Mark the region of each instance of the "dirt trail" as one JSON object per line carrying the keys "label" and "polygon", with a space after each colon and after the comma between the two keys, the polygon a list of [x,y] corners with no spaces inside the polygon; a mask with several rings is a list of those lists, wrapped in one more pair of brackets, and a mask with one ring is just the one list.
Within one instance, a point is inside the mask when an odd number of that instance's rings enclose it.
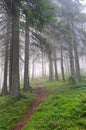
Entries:
{"label": "dirt trail", "polygon": [[34,88],[34,92],[38,95],[37,96],[34,102],[31,107],[23,118],[11,129],[14,130],[23,130],[24,127],[27,123],[31,116],[36,110],[37,108],[40,104],[47,96],[47,90],[39,85],[40,84],[37,84],[35,90]]}

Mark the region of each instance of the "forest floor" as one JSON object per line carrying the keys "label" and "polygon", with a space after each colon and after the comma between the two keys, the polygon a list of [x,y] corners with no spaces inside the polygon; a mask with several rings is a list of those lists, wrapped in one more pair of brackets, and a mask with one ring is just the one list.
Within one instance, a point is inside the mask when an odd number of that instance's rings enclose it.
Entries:
{"label": "forest floor", "polygon": [[37,108],[48,95],[48,93],[46,89],[47,88],[42,87],[40,84],[36,84],[34,89],[34,93],[37,95],[35,100],[30,108],[24,117],[11,129],[14,130],[22,130],[23,128],[27,123],[32,115],[36,110]]}
{"label": "forest floor", "polygon": [[76,87],[72,86],[69,82],[58,81],[54,81],[52,82],[46,82],[42,85],[48,90],[49,95],[48,96],[37,108],[35,112],[34,112],[25,126],[23,130],[86,130],[86,81],[82,82],[79,83]]}
{"label": "forest floor", "polygon": [[33,103],[36,97],[36,94],[34,93],[28,93],[30,92],[23,93],[22,91],[22,96],[21,94],[20,98],[13,98],[8,95],[4,97],[0,97],[0,130],[12,130],[12,128],[16,123],[17,122],[20,120],[21,120]]}
{"label": "forest floor", "polygon": [[48,82],[37,83],[40,81],[35,81],[30,84],[33,86],[34,93],[24,93],[21,95],[23,96],[18,99],[12,99],[12,98],[8,96],[4,97],[0,97],[0,130],[86,130],[86,81],[81,82],[75,87],[71,85],[68,81],[62,82],[64,81],[56,81]]}

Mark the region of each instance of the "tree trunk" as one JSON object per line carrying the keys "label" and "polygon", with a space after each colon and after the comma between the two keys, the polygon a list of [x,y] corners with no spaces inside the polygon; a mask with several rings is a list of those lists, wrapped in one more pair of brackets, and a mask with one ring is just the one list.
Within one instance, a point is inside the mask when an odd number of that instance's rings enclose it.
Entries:
{"label": "tree trunk", "polygon": [[6,36],[7,40],[6,38],[7,42],[6,40],[5,51],[5,57],[4,68],[4,72],[3,85],[2,91],[1,95],[3,96],[7,95],[8,91],[7,93],[7,82],[8,68],[8,53],[9,41],[10,37],[8,36],[10,35],[9,28],[9,20],[7,18],[7,35]]}
{"label": "tree trunk", "polygon": [[53,79],[53,62],[52,61],[51,54],[49,54],[49,81],[52,81]]}
{"label": "tree trunk", "polygon": [[[11,95],[12,82],[12,70],[13,58],[13,50],[12,37],[10,39],[10,46],[9,51],[10,49],[9,54],[9,91]],[[10,23],[11,26],[11,30],[12,28],[12,21],[11,24]],[[11,32],[12,34],[12,29]]]}
{"label": "tree trunk", "polygon": [[32,66],[32,80],[34,80],[34,74],[35,68],[34,70],[35,65],[35,61],[33,57]]}
{"label": "tree trunk", "polygon": [[45,75],[44,74],[44,55],[42,50],[42,77],[43,79]]}
{"label": "tree trunk", "polygon": [[44,64],[45,64],[44,72],[45,76],[46,79],[47,75],[46,66],[46,60]]}
{"label": "tree trunk", "polygon": [[26,91],[30,89],[29,76],[29,25],[27,16],[26,15],[26,20],[25,33],[25,58],[24,71],[24,89],[23,87],[24,91]]}
{"label": "tree trunk", "polygon": [[55,74],[55,80],[58,80],[60,78],[58,76],[57,65],[56,52],[56,48],[54,48],[54,62]]}
{"label": "tree trunk", "polygon": [[12,76],[11,79],[13,80],[9,83],[11,83],[11,88],[10,92],[11,96],[15,97],[19,97],[20,95],[20,86],[19,71],[19,11],[18,10],[13,14],[15,14],[12,18],[12,43],[11,47],[12,51],[11,49],[12,56],[12,60],[11,64],[12,66],[11,65],[12,69],[11,67],[12,70],[12,74],[11,72]]}
{"label": "tree trunk", "polygon": [[76,39],[72,41],[74,41],[74,43],[73,44],[75,57],[75,61],[76,73],[77,80],[80,81],[81,79],[80,70],[79,61],[78,52],[77,48],[78,50],[77,45]]}
{"label": "tree trunk", "polygon": [[67,74],[70,75],[70,66],[69,59],[70,58],[66,59],[66,64]]}
{"label": "tree trunk", "polygon": [[2,55],[1,59],[1,63],[0,67],[1,67],[0,80],[0,86],[2,89],[3,85],[3,76],[4,78],[3,73],[4,68],[3,67],[3,63],[4,57]]}
{"label": "tree trunk", "polygon": [[75,72],[74,66],[73,53],[73,40],[71,38],[71,43],[69,43],[69,54],[70,64],[71,76],[71,80],[74,86],[76,85],[76,81]]}
{"label": "tree trunk", "polygon": [[9,91],[10,89],[10,95],[13,97],[19,97],[20,95],[20,87],[19,72],[19,8],[21,0],[4,0],[6,7],[8,12],[7,12],[10,18],[11,16],[12,20],[12,33],[11,37],[12,41],[11,50],[10,50],[12,54],[11,57],[12,55],[12,62],[10,62],[11,64],[10,63],[11,69],[10,73],[11,71],[11,73],[9,77],[11,78],[9,78],[10,80],[10,86],[11,84]]}
{"label": "tree trunk", "polygon": [[63,59],[63,50],[62,41],[61,43],[61,66],[62,78],[64,82],[65,80],[65,76],[64,72]]}

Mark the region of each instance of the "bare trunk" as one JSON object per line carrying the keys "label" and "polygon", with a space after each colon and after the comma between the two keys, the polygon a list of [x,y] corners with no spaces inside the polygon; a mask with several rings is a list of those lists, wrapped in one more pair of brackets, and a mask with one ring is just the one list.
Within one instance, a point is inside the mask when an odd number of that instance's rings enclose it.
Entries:
{"label": "bare trunk", "polygon": [[11,48],[12,56],[12,62],[10,62],[11,69],[10,73],[11,71],[11,76],[8,77],[11,77],[10,86],[11,84],[9,91],[10,89],[10,95],[13,97],[19,97],[20,95],[20,88],[19,73],[19,12],[20,0],[15,0],[9,1],[11,0],[6,0],[4,1],[7,7],[8,13],[7,11],[8,15],[8,16],[12,18],[12,33],[11,37],[12,41],[11,45],[12,44]]}
{"label": "bare trunk", "polygon": [[6,38],[7,42],[6,40],[5,51],[5,56],[4,69],[4,75],[3,82],[2,95],[3,96],[7,95],[8,91],[7,93],[7,81],[8,67],[8,53],[9,41],[10,37],[8,36],[10,35],[9,28],[9,20],[7,18],[7,35],[6,36],[7,40]]}
{"label": "bare trunk", "polygon": [[42,50],[42,77],[43,79],[45,75],[44,72],[44,55]]}
{"label": "bare trunk", "polygon": [[73,44],[74,48],[74,52],[75,56],[75,61],[76,73],[77,80],[80,81],[81,79],[80,71],[79,60],[78,53],[76,40],[75,39]]}
{"label": "bare trunk", "polygon": [[34,58],[33,57],[32,66],[32,80],[34,80],[34,74],[35,68],[34,70],[35,64]]}
{"label": "bare trunk", "polygon": [[[13,58],[13,50],[12,37],[10,39],[9,54],[9,92],[11,92],[11,87],[12,89],[11,85],[12,87],[12,70]],[[10,22],[11,34],[12,32],[12,20],[10,21],[11,23]]]}
{"label": "bare trunk", "polygon": [[70,68],[69,61],[69,57],[66,61],[66,67],[68,75],[70,74]]}
{"label": "bare trunk", "polygon": [[71,38],[71,43],[69,43],[69,53],[70,65],[71,75],[71,79],[74,86],[76,85],[76,81],[75,72],[74,66],[73,53],[73,42]]}
{"label": "bare trunk", "polygon": [[61,43],[61,65],[62,77],[63,81],[65,81],[65,76],[64,72],[63,59],[63,50],[62,41]]}
{"label": "bare trunk", "polygon": [[60,78],[58,76],[57,65],[56,52],[56,48],[54,48],[54,62],[55,74],[55,80],[58,80]]}
{"label": "bare trunk", "polygon": [[44,71],[45,75],[45,79],[47,77],[46,66],[46,60],[45,62],[45,67]]}
{"label": "bare trunk", "polygon": [[51,57],[51,53],[49,56],[49,81],[52,81],[53,79],[53,63]]}
{"label": "bare trunk", "polygon": [[26,20],[25,33],[25,58],[24,71],[24,89],[23,87],[24,91],[26,91],[30,88],[29,77],[29,25],[27,16],[26,15]]}
{"label": "bare trunk", "polygon": [[1,62],[1,67],[0,80],[0,86],[2,89],[3,85],[3,65],[2,65],[4,57],[2,55]]}
{"label": "bare trunk", "polygon": [[22,84],[23,78],[23,72],[22,74],[23,70],[23,64],[24,63],[20,62],[20,81]]}
{"label": "bare trunk", "polygon": [[[13,77],[10,77],[12,81],[11,82],[11,87],[10,92],[11,96],[15,97],[19,97],[20,95],[20,86],[19,71],[19,11],[15,9],[16,12],[14,14],[12,18],[12,43],[11,47],[12,51],[11,49],[12,57],[11,65],[12,69],[11,67],[12,70],[11,75]],[[16,9],[16,4],[15,7]]]}

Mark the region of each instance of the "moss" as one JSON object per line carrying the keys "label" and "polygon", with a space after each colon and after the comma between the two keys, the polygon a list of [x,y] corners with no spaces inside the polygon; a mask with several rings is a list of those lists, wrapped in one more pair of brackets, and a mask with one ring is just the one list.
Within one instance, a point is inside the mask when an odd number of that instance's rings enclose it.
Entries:
{"label": "moss", "polygon": [[83,87],[82,83],[78,84],[79,87],[75,87],[77,88],[73,89],[68,82],[65,82],[65,83],[61,81],[57,82],[53,81],[54,82],[45,82],[44,85],[49,91],[50,92],[50,96],[47,99],[47,100],[42,103],[38,108],[35,113],[34,113],[29,121],[25,127],[24,130],[86,130],[86,117],[85,119],[86,111],[86,88]]}
{"label": "moss", "polygon": [[35,98],[35,95],[29,93],[25,93],[24,95],[17,99],[14,99],[8,96],[4,97],[0,97],[0,130],[11,130],[12,128],[15,124],[17,122],[23,117],[31,105]]}

